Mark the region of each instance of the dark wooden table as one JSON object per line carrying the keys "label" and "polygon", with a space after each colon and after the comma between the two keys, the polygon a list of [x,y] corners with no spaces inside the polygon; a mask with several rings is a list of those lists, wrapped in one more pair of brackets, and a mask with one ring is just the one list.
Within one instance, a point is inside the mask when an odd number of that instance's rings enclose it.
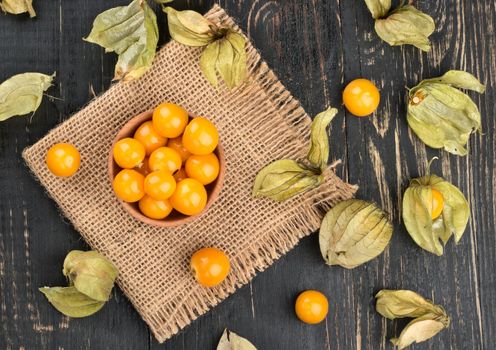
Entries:
{"label": "dark wooden table", "polygon": [[[13,118],[0,124],[0,349],[214,349],[225,326],[252,340],[260,350],[348,349],[392,349],[387,339],[398,333],[404,323],[386,321],[375,312],[373,295],[381,288],[413,289],[443,305],[452,318],[452,325],[435,338],[411,349],[495,349],[496,339],[496,307],[495,162],[496,142],[495,138],[496,10],[494,0],[465,0],[414,1],[415,5],[432,16],[437,23],[432,52],[427,55],[412,47],[389,47],[375,35],[371,18],[362,0],[224,0],[219,3],[239,22],[282,81],[312,115],[330,105],[340,107],[341,115],[333,124],[331,135],[332,158],[342,158],[345,164],[338,171],[343,178],[361,186],[357,197],[377,202],[390,213],[395,226],[394,236],[388,249],[378,258],[351,271],[325,266],[319,252],[317,235],[304,239],[299,246],[220,305],[163,345],[157,343],[140,317],[120,291],[116,290],[111,301],[96,315],[83,319],[68,319],[57,312],[36,289],[41,286],[65,284],[60,267],[68,250],[88,248],[78,234],[31,175],[21,159],[21,152],[86,104],[93,96],[106,90],[111,84],[115,56],[81,39],[89,33],[94,17],[107,8],[126,4],[127,0],[34,0],[39,17],[31,21],[25,16],[0,15],[0,81],[26,71],[57,72],[56,86],[47,92],[60,99],[46,99],[34,117]],[[481,108],[484,134],[470,137],[468,157],[458,157],[425,147],[408,128],[406,121],[406,87],[415,85],[420,79],[439,75],[449,69],[463,69],[475,73],[488,87],[485,95],[470,94]],[[460,187],[471,203],[472,215],[466,232],[458,246],[448,242],[444,256],[437,257],[418,248],[405,231],[400,214],[402,194],[410,178],[424,173],[427,161],[434,156],[441,157],[431,169]],[[345,83],[356,77],[370,78],[381,88],[381,106],[373,117],[360,119],[347,114],[341,106],[340,94]],[[292,311],[297,292],[310,288],[324,291],[330,299],[330,313],[324,323],[312,327],[299,322]],[[215,1],[176,0],[173,6],[205,12]],[[164,15],[158,12],[161,44],[169,40]]]}

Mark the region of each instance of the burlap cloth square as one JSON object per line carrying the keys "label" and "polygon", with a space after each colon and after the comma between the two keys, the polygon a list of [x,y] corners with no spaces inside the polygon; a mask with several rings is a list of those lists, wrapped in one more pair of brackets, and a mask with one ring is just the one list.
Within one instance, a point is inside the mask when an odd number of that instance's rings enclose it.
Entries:
{"label": "burlap cloth square", "polygon": [[[343,182],[331,170],[324,185],[318,189],[283,203],[251,197],[252,184],[257,171],[271,161],[284,157],[303,159],[308,149],[309,128],[311,120],[299,104],[278,80],[253,46],[248,44],[249,83],[233,91],[212,88],[200,72],[198,62],[201,50],[171,41],[158,52],[152,69],[138,81],[117,84],[22,153],[32,171],[91,247],[101,252],[116,264],[120,272],[118,284],[149,326],[160,343],[166,340],[253,278],[257,271],[262,271],[297,244],[299,239],[318,229],[325,211],[337,202],[351,197],[357,188]],[[128,119],[165,101],[170,101],[182,105],[193,115],[207,116],[217,125],[226,154],[227,172],[223,188],[217,201],[205,214],[190,224],[170,229],[151,227],[137,221],[124,211],[114,195],[107,174],[107,159],[113,137]],[[189,258],[195,250],[206,246],[215,246],[225,251],[231,259],[232,270],[226,281],[217,287],[209,289],[198,286],[189,270]],[[47,149],[56,142],[71,142],[81,151],[82,165],[77,174],[67,179],[57,178],[49,173],[44,160]],[[220,7],[216,6],[205,15],[212,20],[239,29]]]}

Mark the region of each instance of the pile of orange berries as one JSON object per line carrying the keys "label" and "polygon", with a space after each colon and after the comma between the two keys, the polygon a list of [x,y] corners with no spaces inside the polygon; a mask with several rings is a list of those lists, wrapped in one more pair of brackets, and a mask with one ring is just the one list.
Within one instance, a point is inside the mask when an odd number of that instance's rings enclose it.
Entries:
{"label": "pile of orange berries", "polygon": [[135,132],[133,138],[128,137],[120,140],[113,146],[113,156],[116,163],[122,169],[115,177],[113,181],[113,189],[117,196],[125,202],[139,202],[140,211],[146,216],[153,219],[164,219],[174,210],[188,216],[200,214],[207,204],[207,192],[205,186],[215,181],[219,175],[220,167],[219,160],[214,152],[217,147],[219,136],[216,127],[208,120],[202,117],[197,117],[190,119],[186,110],[179,106],[171,103],[162,103],[154,110],[152,120],[144,122]]}

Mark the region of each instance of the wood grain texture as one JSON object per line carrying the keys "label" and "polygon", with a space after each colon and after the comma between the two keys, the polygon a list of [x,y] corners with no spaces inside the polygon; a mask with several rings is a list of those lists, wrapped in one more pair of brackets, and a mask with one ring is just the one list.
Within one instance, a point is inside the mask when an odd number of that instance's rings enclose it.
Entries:
{"label": "wood grain texture", "polygon": [[[391,244],[381,257],[351,271],[325,266],[319,253],[316,235],[303,240],[299,246],[224,302],[163,345],[158,344],[122,293],[117,289],[111,301],[97,315],[85,319],[71,320],[57,313],[37,290],[40,286],[65,284],[61,271],[63,258],[69,250],[88,248],[31,176],[21,160],[21,151],[86,104],[94,96],[110,87],[116,57],[82,40],[89,32],[95,16],[109,7],[127,4],[126,0],[35,1],[38,16],[34,21],[22,16],[0,16],[0,81],[24,71],[57,72],[57,84],[47,92],[61,100],[45,100],[34,117],[14,118],[0,124],[0,349],[152,349],[197,350],[214,349],[223,329],[227,327],[250,339],[262,350],[351,349],[391,349],[388,338],[398,334],[403,324],[384,320],[374,310],[374,295],[380,288],[406,288],[415,290],[445,306],[452,319],[450,328],[429,341],[411,349],[493,349],[496,336],[496,237],[495,233],[496,153],[496,96],[494,92],[496,75],[496,3],[492,0],[464,1],[412,1],[415,5],[432,16],[437,23],[432,52],[426,54],[412,47],[388,47],[374,34],[372,21],[362,1],[326,0],[223,0],[219,2],[249,35],[281,80],[312,115],[331,105],[340,107],[340,116],[331,124],[331,158],[344,160],[337,172],[344,178],[361,186],[357,197],[378,202],[391,216],[396,229]],[[428,148],[417,139],[406,124],[406,86],[414,86],[420,79],[442,74],[447,69],[464,69],[477,75],[488,87],[485,95],[470,94],[481,109],[484,134],[471,137],[469,156],[462,158]],[[431,170],[458,185],[471,202],[472,216],[467,230],[459,245],[448,243],[444,256],[437,257],[418,248],[407,234],[401,221],[402,194],[410,178],[424,174],[428,158],[440,156]],[[346,82],[361,76],[373,79],[381,89],[382,102],[374,117],[359,119],[347,114],[341,106],[340,94]],[[294,317],[293,304],[298,292],[309,288],[323,290],[330,298],[330,312],[325,322],[316,326],[305,326]],[[189,8],[204,12],[214,4],[212,0],[176,0],[173,5],[179,9]],[[164,16],[158,13],[162,44],[169,40]]]}

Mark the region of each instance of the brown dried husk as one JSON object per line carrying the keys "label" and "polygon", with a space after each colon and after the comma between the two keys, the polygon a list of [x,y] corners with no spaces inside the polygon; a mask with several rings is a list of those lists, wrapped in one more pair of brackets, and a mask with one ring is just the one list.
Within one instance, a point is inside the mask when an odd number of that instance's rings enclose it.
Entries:
{"label": "brown dried husk", "polygon": [[[308,150],[311,119],[276,77],[251,44],[247,45],[249,83],[230,91],[222,85],[217,89],[211,86],[201,73],[198,62],[202,49],[188,47],[172,41],[157,53],[153,67],[139,80],[116,84],[105,93],[23,153],[25,160],[46,190],[90,245],[111,260],[119,270],[118,284],[150,327],[159,342],[166,340],[253,278],[257,271],[262,271],[295,246],[301,238],[317,230],[326,211],[336,203],[352,197],[357,188],[342,181],[332,172],[328,172],[324,184],[319,188],[281,203],[266,199],[252,199],[251,190],[257,171],[277,158],[304,159]],[[203,216],[186,225],[175,228],[157,228],[138,222],[125,212],[112,191],[107,173],[106,161],[113,137],[130,118],[163,102],[169,101],[182,105],[193,115],[208,116],[218,127],[226,158],[227,174],[219,198]],[[189,270],[189,258],[195,250],[206,246],[215,246],[225,251],[231,259],[231,273],[221,285],[210,289],[202,287],[195,281]],[[65,179],[56,178],[47,170],[44,159],[50,145],[60,141],[72,143],[80,150],[83,162],[80,169],[73,177]],[[220,7],[215,6],[206,16],[213,21],[239,29]]]}

